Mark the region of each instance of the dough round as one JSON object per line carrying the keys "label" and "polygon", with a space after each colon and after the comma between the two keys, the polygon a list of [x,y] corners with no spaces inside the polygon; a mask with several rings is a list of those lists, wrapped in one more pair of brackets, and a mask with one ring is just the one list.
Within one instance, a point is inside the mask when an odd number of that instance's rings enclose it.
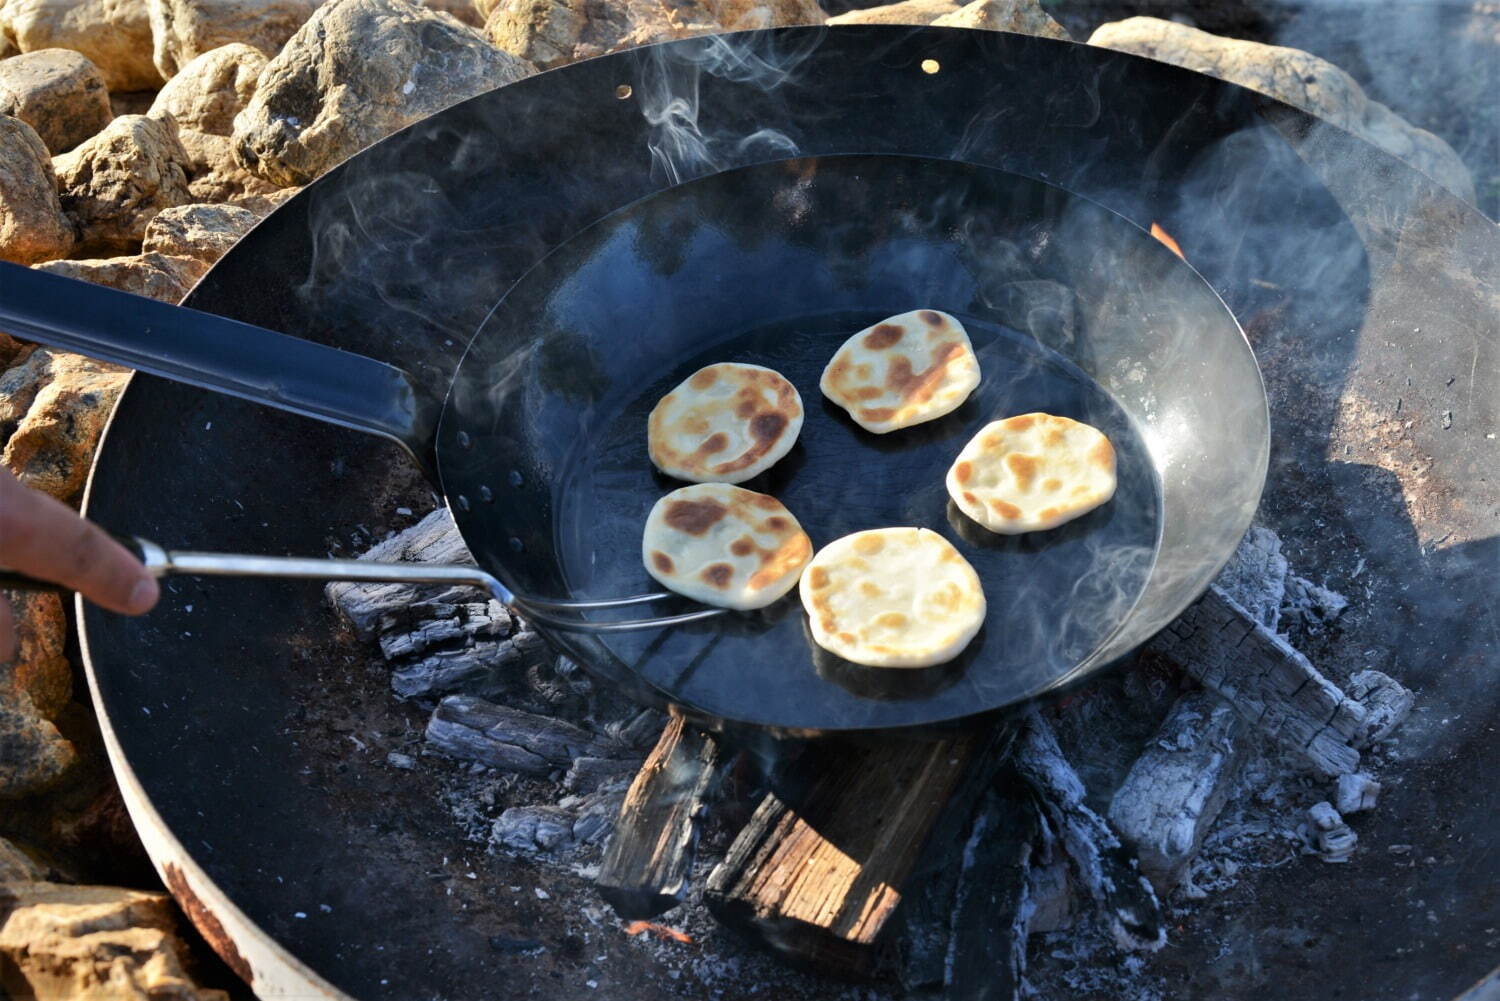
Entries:
{"label": "dough round", "polygon": [[874,433],[884,433],[936,419],[958,408],[980,382],[980,368],[967,333],[956,318],[936,310],[917,310],[892,317],[854,335],[839,348],[823,372],[819,387],[828,398],[845,409],[860,426]]}
{"label": "dough round", "polygon": [[948,494],[965,514],[991,531],[1005,535],[1052,529],[1109,501],[1116,489],[1116,463],[1114,449],[1107,437],[1094,427],[1066,417],[1033,412],[989,423],[964,447],[946,476]]}
{"label": "dough round", "polygon": [[738,363],[719,363],[699,369],[659,401],[648,418],[648,447],[651,460],[665,474],[694,482],[738,483],[756,476],[786,455],[796,441],[804,420],[802,401],[795,387],[779,373],[765,367]]}
{"label": "dough round", "polygon": [[976,571],[944,537],[925,528],[895,527],[858,532],[833,541],[818,552],[801,578],[800,593],[815,641],[826,650],[855,664],[888,668],[928,667],[953,659],[981,628],[986,612],[985,597]]}
{"label": "dough round", "polygon": [[709,483],[682,487],[659,499],[648,516],[643,534],[642,555],[647,571],[666,588],[707,604],[739,610],[759,608],[771,604],[793,588],[812,554],[812,543],[794,516],[774,497],[726,484]]}

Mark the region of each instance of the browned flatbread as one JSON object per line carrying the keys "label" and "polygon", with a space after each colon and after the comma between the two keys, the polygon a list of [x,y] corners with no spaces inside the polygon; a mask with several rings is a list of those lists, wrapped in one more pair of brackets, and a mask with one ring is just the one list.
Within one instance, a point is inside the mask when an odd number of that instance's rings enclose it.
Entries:
{"label": "browned flatbread", "polygon": [[738,363],[721,363],[701,368],[660,400],[648,418],[648,447],[651,460],[665,474],[694,482],[739,483],[754,477],[782,458],[792,448],[803,424],[803,405],[795,387],[779,373],[760,366]]}
{"label": "browned flatbread", "polygon": [[821,391],[832,401],[847,410],[858,425],[873,433],[885,433],[939,418],[958,408],[980,382],[980,369],[970,341],[961,323],[951,315],[935,310],[917,310],[889,318],[852,336],[840,347],[826,367],[820,381]]}

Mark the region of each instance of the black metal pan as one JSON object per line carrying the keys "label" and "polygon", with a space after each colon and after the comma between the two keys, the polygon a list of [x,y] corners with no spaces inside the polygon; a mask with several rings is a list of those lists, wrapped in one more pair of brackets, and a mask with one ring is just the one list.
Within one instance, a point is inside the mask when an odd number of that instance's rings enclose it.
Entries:
{"label": "black metal pan", "polygon": [[[887,525],[924,525],[948,536],[980,572],[991,612],[979,637],[950,665],[910,672],[863,669],[825,655],[807,638],[795,592],[769,609],[641,632],[592,636],[553,630],[558,645],[605,678],[679,706],[709,724],[746,724],[792,735],[931,725],[1013,705],[1115,661],[1161,628],[1206,587],[1249,524],[1265,478],[1269,436],[1265,395],[1252,351],[1228,309],[1192,269],[1141,229],[1092,202],[1030,178],[941,159],[851,155],[760,164],[686,183],[612,213],[556,249],[510,290],[475,334],[442,406],[394,366],[301,340],[21,269],[6,269],[0,321],[20,332],[57,328],[83,332],[58,342],[71,349],[399,441],[435,480],[477,561],[518,594],[560,599],[607,599],[652,588],[639,559],[639,535],[648,507],[676,484],[653,470],[645,454],[645,414],[685,374],[710,361],[743,360],[778,369],[802,390],[808,417],[793,453],[746,486],[779,496],[819,545],[852,531]],[[986,421],[1034,410],[1064,414],[1100,426],[1117,446],[1120,486],[1110,504],[1056,531],[1021,537],[991,536],[949,505],[941,477],[963,443]],[[946,310],[965,322],[985,373],[980,389],[956,413],[887,437],[865,433],[817,393],[818,373],[842,339],[886,315],[922,307]]]}

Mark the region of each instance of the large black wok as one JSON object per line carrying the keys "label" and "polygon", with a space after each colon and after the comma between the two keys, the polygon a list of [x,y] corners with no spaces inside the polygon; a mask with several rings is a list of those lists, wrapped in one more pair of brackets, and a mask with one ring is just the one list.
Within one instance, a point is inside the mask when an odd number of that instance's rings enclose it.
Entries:
{"label": "large black wok", "polygon": [[[677,484],[652,469],[645,446],[646,417],[657,400],[694,369],[719,360],[749,361],[779,370],[803,390],[809,415],[793,453],[747,485],[780,497],[819,545],[851,532],[890,525],[925,525],[947,534],[980,572],[991,611],[981,635],[952,663],[918,671],[871,671],[826,655],[807,639],[795,593],[766,610],[627,633],[549,632],[582,663],[638,691],[651,690],[704,720],[803,733],[928,725],[1008,706],[1117,659],[1173,619],[1223,565],[1253,515],[1265,475],[1270,429],[1259,371],[1239,326],[1207,284],[1163,244],[1114,213],[1037,180],[949,161],[910,157],[850,156],[775,162],[722,173],[675,187],[606,217],[552,253],[507,293],[470,342],[433,435],[437,400],[426,399],[408,374],[366,358],[15,268],[0,313],[12,329],[161,374],[395,439],[438,475],[450,508],[477,560],[522,598],[607,599],[652,590],[640,559],[640,531],[651,504]],[[1062,414],[1100,427],[1115,443],[1120,487],[1111,503],[1057,532],[1000,537],[967,520],[948,499],[942,477],[961,446],[987,422],[1036,410]],[[980,388],[955,414],[894,435],[871,435],[817,395],[818,374],[844,338],[886,316],[918,307],[944,309],[965,321],[985,375]]]}

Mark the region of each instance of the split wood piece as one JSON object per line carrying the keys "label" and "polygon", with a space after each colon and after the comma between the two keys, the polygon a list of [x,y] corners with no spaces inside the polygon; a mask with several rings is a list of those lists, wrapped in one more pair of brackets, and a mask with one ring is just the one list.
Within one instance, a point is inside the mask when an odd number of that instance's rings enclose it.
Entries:
{"label": "split wood piece", "polygon": [[1248,748],[1249,727],[1226,701],[1211,692],[1199,690],[1183,694],[1171,708],[1157,733],[1114,794],[1107,817],[1137,852],[1140,866],[1158,894],[1164,896],[1178,883],[1228,796]]}
{"label": "split wood piece", "polygon": [[984,796],[963,851],[959,887],[952,917],[947,956],[945,1001],[1017,1001],[1022,995],[1030,920],[1034,910],[1029,898],[1029,879],[1038,827],[1035,808],[1023,792],[1024,785],[1014,771],[1007,771]]}
{"label": "split wood piece", "polygon": [[789,958],[841,976],[868,976],[888,957],[886,936],[925,845],[954,850],[928,837],[951,810],[967,818],[982,787],[964,779],[976,765],[986,770],[1002,755],[1006,730],[994,728],[931,741],[889,739],[876,746],[828,740],[811,745],[760,804],[708,881],[704,899],[715,917]]}
{"label": "split wood piece", "polygon": [[[326,586],[325,593],[331,602],[348,620],[360,638],[369,641],[378,635],[383,620],[390,616],[399,616],[414,603],[435,601],[460,604],[482,600],[486,597],[474,588],[445,585],[413,585],[396,583],[368,584],[333,582]],[[447,509],[440,508],[430,513],[415,525],[375,545],[358,559],[387,562],[475,563]]]}
{"label": "split wood piece", "polygon": [[648,919],[677,905],[686,898],[701,817],[707,803],[719,763],[719,746],[714,739],[688,723],[675,711],[625,795],[595,883],[600,894],[623,919]]}
{"label": "split wood piece", "polygon": [[1118,946],[1124,949],[1155,950],[1165,944],[1165,929],[1159,903],[1147,879],[1139,872],[1137,861],[1108,822],[1087,805],[1085,787],[1060,750],[1053,729],[1035,709],[1027,717],[1013,757],[1018,772],[1034,791],[1044,820],[1043,837],[1060,840],[1069,857],[1078,882],[1095,901]]}
{"label": "split wood piece", "polygon": [[425,732],[429,746],[453,757],[484,763],[514,773],[539,777],[570,768],[577,758],[629,757],[632,752],[617,742],[558,719],[536,715],[464,694],[444,698],[435,710]]}
{"label": "split wood piece", "polygon": [[1179,666],[1204,687],[1224,698],[1250,723],[1285,748],[1301,754],[1320,777],[1331,778],[1357,770],[1360,757],[1355,745],[1362,741],[1367,728],[1366,709],[1327,678],[1283,638],[1254,620],[1243,608],[1217,588],[1212,588],[1152,640],[1149,649]]}

